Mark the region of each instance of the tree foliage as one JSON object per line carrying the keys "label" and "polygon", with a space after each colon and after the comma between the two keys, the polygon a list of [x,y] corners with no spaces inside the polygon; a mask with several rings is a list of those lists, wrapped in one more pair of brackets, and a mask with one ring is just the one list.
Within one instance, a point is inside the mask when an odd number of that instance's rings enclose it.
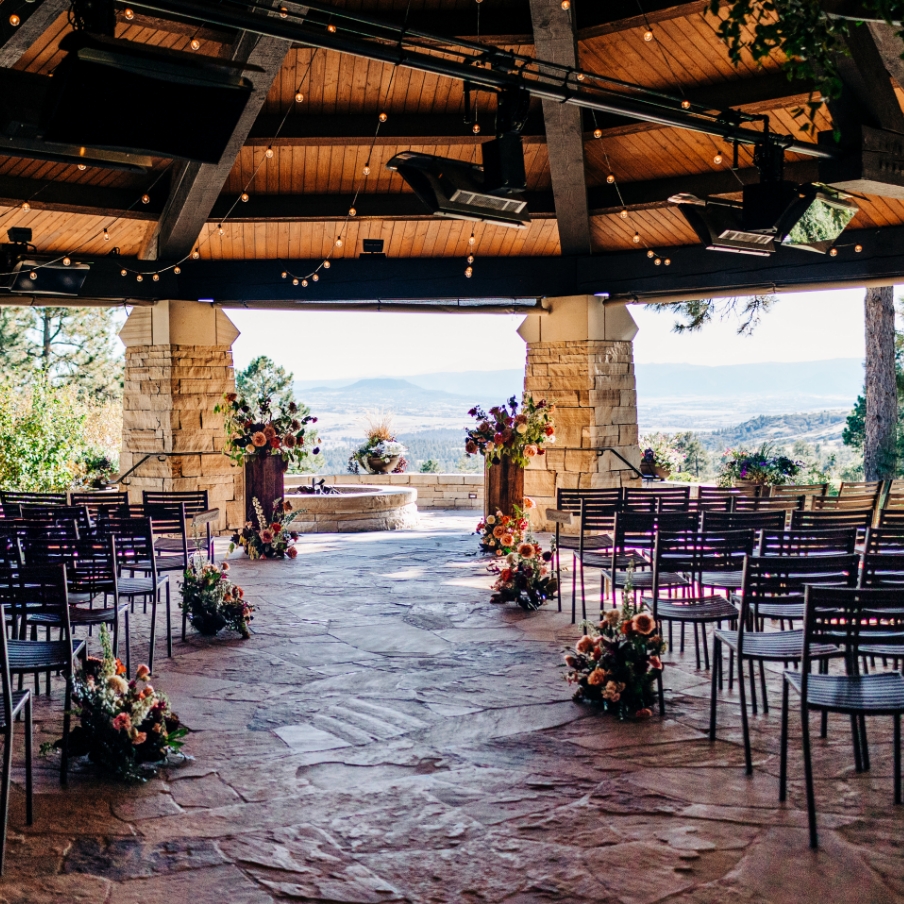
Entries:
{"label": "tree foliage", "polygon": [[737,330],[738,335],[748,336],[752,334],[759,324],[764,314],[768,313],[779,300],[775,295],[756,295],[747,297],[734,297],[722,299],[705,299],[693,300],[677,303],[654,303],[647,306],[660,313],[667,312],[676,315],[673,331],[677,333],[696,332],[716,319],[722,321],[733,317],[738,321]]}

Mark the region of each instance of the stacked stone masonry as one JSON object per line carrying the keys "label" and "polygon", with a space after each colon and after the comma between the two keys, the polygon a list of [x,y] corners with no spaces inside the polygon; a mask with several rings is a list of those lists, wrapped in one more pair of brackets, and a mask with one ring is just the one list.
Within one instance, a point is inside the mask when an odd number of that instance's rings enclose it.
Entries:
{"label": "stacked stone masonry", "polygon": [[213,412],[224,392],[235,389],[231,348],[227,346],[139,345],[126,348],[124,395],[123,450],[121,456],[121,471],[125,472],[135,465],[148,453],[182,453],[159,460],[155,456],[143,463],[128,480],[127,488],[132,502],[140,502],[142,490],[168,491],[208,489],[210,505],[221,511],[218,529],[234,526],[242,521],[243,473],[222,454],[225,438],[222,416]]}
{"label": "stacked stone masonry", "polygon": [[639,477],[611,451],[598,455],[596,450],[605,447],[614,449],[635,466],[639,467],[636,389],[632,341],[583,340],[528,343],[524,391],[536,398],[545,398],[555,402],[557,443],[548,447],[547,455],[535,457],[525,475],[525,491],[537,504],[540,513],[555,505],[557,490],[561,488],[639,486]]}
{"label": "stacked stone masonry", "polygon": [[[480,472],[476,474],[430,474],[420,473],[380,475],[333,475],[324,477],[328,484],[359,485],[390,485],[416,488],[418,509],[473,509],[482,511],[484,502],[484,474]],[[310,483],[310,477],[289,475],[286,479],[286,488]]]}

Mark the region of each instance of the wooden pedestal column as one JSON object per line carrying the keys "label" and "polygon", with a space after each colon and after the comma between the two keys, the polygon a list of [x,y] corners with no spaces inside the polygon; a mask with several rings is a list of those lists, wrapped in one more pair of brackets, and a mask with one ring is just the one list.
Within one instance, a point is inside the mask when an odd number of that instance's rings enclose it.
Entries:
{"label": "wooden pedestal column", "polygon": [[505,456],[498,463],[492,464],[487,468],[485,488],[485,514],[494,514],[499,510],[505,515],[512,515],[516,505],[523,510],[524,502],[524,469],[517,464],[509,457]]}
{"label": "wooden pedestal column", "polygon": [[256,458],[245,466],[245,502],[246,520],[251,521],[256,529],[259,525],[253,502],[255,498],[259,501],[268,519],[272,520],[274,501],[284,496],[284,474],[287,467],[281,456],[265,455]]}

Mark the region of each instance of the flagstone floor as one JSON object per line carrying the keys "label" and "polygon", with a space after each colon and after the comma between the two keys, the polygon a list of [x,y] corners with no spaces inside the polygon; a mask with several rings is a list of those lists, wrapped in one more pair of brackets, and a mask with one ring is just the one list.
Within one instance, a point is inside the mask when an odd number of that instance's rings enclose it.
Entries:
{"label": "flagstone floor", "polygon": [[[890,727],[876,720],[871,731],[872,773],[856,776],[844,720],[832,720],[829,742],[815,741],[822,849],[808,850],[798,732],[793,733],[790,803],[777,804],[778,713],[755,717],[755,777],[744,776],[736,693],[721,698],[719,741],[706,740],[709,675],[695,670],[692,652],[666,656],[667,719],[622,725],[572,702],[560,668],[561,650],[577,631],[554,607],[532,613],[488,603],[489,578],[475,552],[472,515],[424,513],[418,531],[304,537],[297,560],[253,564],[234,556],[234,576],[258,607],[252,640],[188,638],[169,660],[162,651],[155,680],[193,731],[186,748],[195,760],[134,788],[103,782],[77,767],[66,791],[59,788],[52,761],[39,761],[35,825],[23,826],[22,751],[18,749],[2,904],[165,904],[262,904],[273,901],[348,902],[509,902],[513,904],[670,901],[675,904],[886,903],[904,897],[904,811],[892,805]],[[38,741],[54,739],[60,729],[60,687],[37,701]],[[133,630],[138,650],[147,622],[138,616]],[[777,672],[770,677],[771,699],[778,709]]]}

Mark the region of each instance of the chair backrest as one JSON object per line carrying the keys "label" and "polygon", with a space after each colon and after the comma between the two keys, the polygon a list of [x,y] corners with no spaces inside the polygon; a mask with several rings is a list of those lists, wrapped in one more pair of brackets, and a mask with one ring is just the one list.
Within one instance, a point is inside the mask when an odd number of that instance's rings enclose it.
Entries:
{"label": "chair backrest", "polygon": [[[860,579],[860,587],[897,587],[900,591],[904,586],[904,552],[898,553],[875,553],[866,552],[863,557],[863,562]],[[902,597],[902,605],[904,605],[904,597]]]}
{"label": "chair backrest", "polygon": [[831,511],[796,511],[791,514],[791,530],[813,530],[852,527],[865,529],[872,524],[873,516],[873,509],[843,509]]}
{"label": "chair backrest", "polygon": [[777,511],[786,512],[804,509],[807,496],[799,494],[798,496],[758,497],[737,496],[732,498],[730,510],[736,512],[756,512]]}
{"label": "chair backrest", "polygon": [[780,531],[784,529],[786,518],[784,510],[775,510],[758,512],[725,512],[703,511],[701,528],[702,532],[717,532],[731,530],[750,530],[755,531],[764,530]]}
{"label": "chair backrest", "polygon": [[882,502],[882,510],[904,510],[904,491],[900,490],[890,489]]}
{"label": "chair backrest", "polygon": [[802,495],[819,498],[826,495],[828,488],[828,483],[818,483],[820,484],[798,485],[793,484],[787,485],[771,486],[769,494],[769,498],[781,498],[789,496],[795,497]]}
{"label": "chair backrest", "polygon": [[878,525],[880,528],[884,528],[904,530],[904,510],[900,509],[883,509],[879,512]]}
{"label": "chair backrest", "polygon": [[814,556],[751,556],[746,559],[743,574],[741,599],[742,603],[739,625],[744,625],[752,612],[758,618],[760,603],[766,603],[775,606],[797,607],[803,602],[805,585],[852,586],[858,581],[859,555],[840,555]]}
{"label": "chair backrest", "polygon": [[866,534],[864,550],[868,554],[889,554],[893,555],[904,554],[904,521],[900,526],[890,527],[869,528]]}
{"label": "chair backrest", "polygon": [[34,538],[42,538],[50,540],[77,540],[81,536],[77,522],[71,521],[50,522],[46,521],[34,521],[22,519],[1,525],[3,529],[11,531],[22,541]]}
{"label": "chair backrest", "polygon": [[646,487],[640,488],[628,487],[624,488],[622,507],[624,511],[650,511],[649,502],[653,502],[653,511],[662,512],[688,511],[690,502],[690,485],[683,487]]}
{"label": "chair backrest", "polygon": [[617,506],[621,502],[622,492],[620,487],[613,488],[558,488],[556,492],[556,508],[561,511],[579,513],[581,509],[581,503],[584,498],[594,504]]}
{"label": "chair backrest", "polygon": [[92,517],[96,517],[100,511],[116,509],[124,505],[128,505],[128,492],[96,492],[71,492],[68,497],[71,505],[85,505]]}
{"label": "chair backrest", "polygon": [[777,531],[763,530],[760,534],[757,551],[758,556],[798,556],[821,555],[850,555],[855,553],[858,530],[854,527],[833,529]]}
{"label": "chair backrest", "polygon": [[21,517],[21,509],[19,504],[15,503],[11,503],[7,504],[0,504],[0,520],[7,520]]}
{"label": "chair backrest", "polygon": [[67,588],[71,595],[86,594],[94,597],[100,594],[111,594],[115,600],[117,592],[117,581],[114,537],[59,542],[40,539],[34,539],[23,542],[23,552],[27,566],[50,566],[61,563],[67,566]]}
{"label": "chair backrest", "polygon": [[[6,630],[0,630],[0,692],[2,692],[2,711],[5,726],[13,725],[12,706],[13,698],[9,662]],[[5,570],[0,565],[0,584],[7,580],[12,581],[18,580],[16,574]]]}
{"label": "chair backrest", "polygon": [[904,658],[904,599],[899,589],[858,588],[848,589],[808,586],[805,597],[801,679],[805,698],[811,663],[810,646],[817,644],[836,644],[844,650],[848,674],[858,675],[861,648],[876,645],[899,647]]}
{"label": "chair backrest", "polygon": [[183,558],[186,568],[188,564],[188,532],[185,507],[184,503],[153,504],[149,503],[144,505],[144,514],[151,519],[154,536],[158,538],[165,535],[181,542]]}
{"label": "chair backrest", "polygon": [[66,505],[68,502],[67,493],[21,492],[0,490],[0,502],[4,505],[24,504]]}
{"label": "chair backrest", "polygon": [[620,510],[620,503],[613,503],[609,501],[601,502],[584,497],[580,502],[580,527],[581,535],[590,534],[601,531],[612,531],[616,512]]}
{"label": "chair backrest", "polygon": [[877,497],[881,493],[883,485],[883,481],[845,481],[840,484],[839,493],[839,497],[845,497],[851,495],[861,495],[865,496],[870,495]]}
{"label": "chair backrest", "polygon": [[[71,637],[66,565],[61,562],[48,565],[24,566],[13,572],[5,572],[0,579],[0,604],[8,606],[14,617],[20,617],[26,613],[30,616],[53,616],[54,627],[61,630],[60,640],[70,641]],[[71,669],[72,661],[72,644],[67,642],[68,652],[67,661]]]}
{"label": "chair backrest", "polygon": [[626,550],[654,550],[657,531],[663,531],[672,534],[694,532],[697,526],[697,514],[689,512],[667,512],[663,513],[637,512],[620,512],[615,515],[612,534],[613,542],[612,551],[613,569],[617,558]]}
{"label": "chair backrest", "polygon": [[156,566],[153,529],[150,518],[114,518],[110,517],[98,522],[98,532],[105,538],[113,537],[116,541],[115,548],[117,567],[121,570],[136,569],[152,573],[156,580]]}
{"label": "chair backrest", "polygon": [[759,495],[760,486],[742,487],[717,487],[699,486],[696,498],[691,500],[691,505],[701,511],[717,511],[726,512],[731,509],[731,501],[734,496],[754,496]]}
{"label": "chair backrest", "polygon": [[836,511],[854,509],[864,510],[868,508],[875,509],[878,497],[874,494],[848,494],[847,496],[825,497],[818,497],[813,499],[811,508],[815,511]]}
{"label": "chair backrest", "polygon": [[20,508],[23,520],[44,521],[52,523],[75,521],[78,525],[81,532],[86,535],[91,530],[92,523],[87,507],[83,505],[59,505],[33,504],[21,503]]}
{"label": "chair backrest", "polygon": [[166,492],[142,491],[142,502],[144,506],[153,505],[164,505],[183,504],[186,516],[193,516],[210,509],[208,490],[200,490],[196,491]]}

